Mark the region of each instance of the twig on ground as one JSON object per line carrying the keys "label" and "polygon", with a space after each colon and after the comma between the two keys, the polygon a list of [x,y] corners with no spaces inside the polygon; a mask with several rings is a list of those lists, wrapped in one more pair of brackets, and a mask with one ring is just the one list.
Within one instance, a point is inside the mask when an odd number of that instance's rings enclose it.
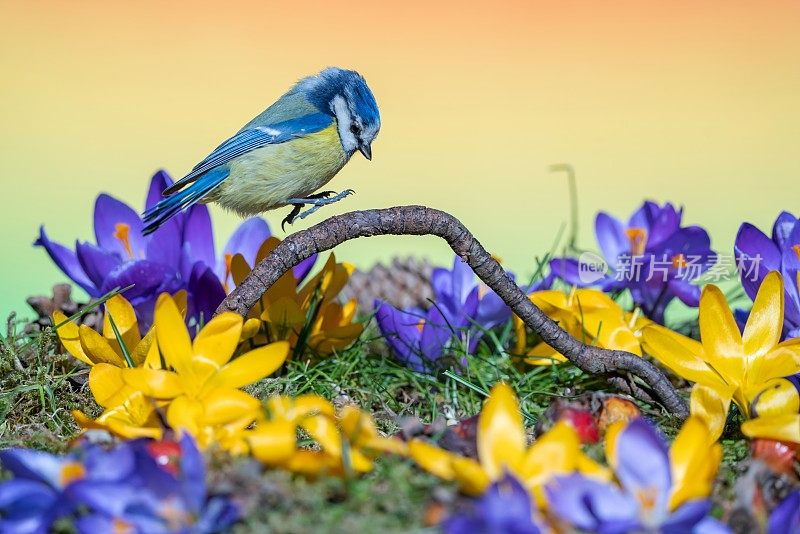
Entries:
{"label": "twig on ground", "polygon": [[[296,232],[281,242],[220,305],[216,312],[233,311],[246,316],[251,308],[261,297],[284,273],[311,255],[328,250],[351,239],[381,235],[433,235],[443,238],[457,255],[468,264],[482,281],[499,295],[527,326],[584,372],[608,377],[615,386],[644,400],[655,398],[674,415],[682,419],[689,415],[687,405],[661,371],[647,360],[625,351],[609,350],[587,345],[572,337],[533,303],[459,220],[447,213],[422,206],[401,206],[389,208],[350,212],[327,219],[307,229]],[[631,376],[640,378],[652,391],[651,395],[632,381]]]}

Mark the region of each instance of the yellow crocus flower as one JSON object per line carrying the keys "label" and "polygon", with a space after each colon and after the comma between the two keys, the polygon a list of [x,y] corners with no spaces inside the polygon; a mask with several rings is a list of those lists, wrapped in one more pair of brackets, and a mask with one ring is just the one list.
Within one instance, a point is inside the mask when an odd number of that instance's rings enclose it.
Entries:
{"label": "yellow crocus flower", "polygon": [[800,372],[800,339],[796,339],[780,342],[783,319],[784,293],[781,275],[773,271],[765,277],[757,294],[743,334],[739,331],[733,315],[720,289],[713,285],[704,286],[699,306],[700,342],[658,325],[647,326],[643,331],[643,341],[647,352],[680,376],[695,383],[691,396],[691,412],[705,420],[715,440],[721,435],[731,400],[735,403],[745,418],[749,418],[751,403],[769,381]]}
{"label": "yellow crocus flower", "polygon": [[[608,349],[622,350],[641,355],[641,346],[632,326],[636,319],[634,315],[629,322],[625,313],[616,302],[604,293],[593,289],[573,289],[569,294],[555,290],[536,291],[529,296],[530,300],[547,315],[575,338]],[[566,361],[564,356],[542,342],[528,350],[525,326],[519,317],[513,316],[516,337],[515,354],[527,356],[525,362],[534,365],[549,365]]]}
{"label": "yellow crocus flower", "polygon": [[[255,345],[278,340],[288,340],[294,352],[300,342],[319,355],[326,355],[349,346],[363,332],[363,324],[355,322],[357,302],[353,299],[343,304],[337,303],[337,298],[355,268],[350,263],[337,263],[335,256],[332,252],[321,271],[298,288],[294,273],[290,270],[277,280],[255,305],[248,316],[250,321],[260,321],[261,329],[252,331],[252,340]],[[251,268],[241,255],[235,255],[231,262],[232,277],[238,286],[250,272]],[[257,255],[257,261],[266,256],[280,241],[273,237],[263,244]]]}
{"label": "yellow crocus flower", "polygon": [[507,473],[514,475],[530,490],[540,508],[547,506],[542,486],[554,476],[578,471],[602,479],[608,479],[610,475],[608,470],[597,464],[582,452],[578,435],[567,422],[560,421],[528,447],[525,430],[517,397],[508,385],[501,383],[494,386],[479,416],[477,436],[478,460],[464,457],[439,448],[423,440],[415,439],[409,443],[409,454],[422,468],[443,479],[456,481],[464,492],[473,495],[481,494],[491,483],[500,479]]}

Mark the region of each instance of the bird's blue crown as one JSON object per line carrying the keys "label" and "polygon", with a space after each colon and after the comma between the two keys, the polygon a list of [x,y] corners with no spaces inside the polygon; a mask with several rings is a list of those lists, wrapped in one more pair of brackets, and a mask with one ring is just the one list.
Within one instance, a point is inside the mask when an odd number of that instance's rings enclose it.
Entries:
{"label": "bird's blue crown", "polygon": [[375,99],[364,78],[358,72],[333,67],[324,70],[317,75],[303,79],[297,84],[296,89],[305,92],[307,99],[323,112],[332,114],[331,103],[337,95],[343,96],[353,107],[353,111],[361,118],[365,125],[371,125],[380,123],[379,110]]}

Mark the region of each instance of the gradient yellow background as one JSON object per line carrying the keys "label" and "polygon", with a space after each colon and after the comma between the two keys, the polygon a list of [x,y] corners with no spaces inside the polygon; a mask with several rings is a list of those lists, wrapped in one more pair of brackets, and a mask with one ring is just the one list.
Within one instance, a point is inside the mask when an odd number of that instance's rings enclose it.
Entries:
{"label": "gradient yellow background", "polygon": [[[684,204],[687,222],[708,226],[717,249],[729,251],[741,220],[767,227],[780,209],[798,210],[800,157],[800,1],[745,2],[732,0],[492,2],[114,2],[94,1],[0,1],[0,158],[3,242],[0,272],[0,313],[24,309],[24,296],[45,292],[62,277],[41,250],[30,247],[41,222],[59,242],[91,238],[92,204],[97,193],[104,190],[140,208],[150,174],[162,167],[179,176],[278,96],[297,78],[330,65],[355,68],[367,77],[381,108],[383,124],[371,164],[358,155],[330,185],[335,189],[354,188],[358,194],[312,218],[354,209],[418,203],[445,209],[462,219],[488,248],[519,273],[530,273],[534,256],[545,251],[568,216],[567,188],[560,175],[547,173],[549,163],[570,162],[578,172],[581,209],[581,244],[593,247],[592,220],[598,208],[626,216],[644,197]],[[365,266],[395,253],[423,255],[444,263],[451,257],[445,244],[434,239],[375,238],[341,246],[339,256]],[[214,208],[218,247],[238,220]],[[267,216],[275,230],[285,212]]]}

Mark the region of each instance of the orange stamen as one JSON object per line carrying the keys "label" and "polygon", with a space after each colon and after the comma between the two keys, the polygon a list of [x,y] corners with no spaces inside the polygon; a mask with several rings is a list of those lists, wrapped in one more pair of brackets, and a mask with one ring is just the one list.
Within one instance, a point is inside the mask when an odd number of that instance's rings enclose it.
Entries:
{"label": "orange stamen", "polygon": [[792,246],[792,250],[794,251],[798,258],[799,260],[800,258],[800,244],[797,244]]}
{"label": "orange stamen", "polygon": [[632,227],[625,230],[627,236],[630,242],[631,248],[631,252],[633,256],[639,256],[643,255],[646,247],[647,232],[644,228],[638,227]]}
{"label": "orange stamen", "polygon": [[681,253],[672,256],[672,266],[675,268],[686,268],[688,265],[685,255]]}
{"label": "orange stamen", "polygon": [[133,253],[132,248],[130,242],[130,225],[123,223],[117,223],[115,226],[115,231],[113,235],[123,246],[129,258],[133,258]]}
{"label": "orange stamen", "polygon": [[112,530],[113,534],[129,534],[134,532],[133,526],[130,524],[118,518],[114,518],[112,521]]}
{"label": "orange stamen", "polygon": [[642,510],[646,513],[651,511],[655,507],[658,495],[657,489],[650,487],[636,490],[635,495],[640,504]]}
{"label": "orange stamen", "polygon": [[419,332],[420,330],[420,333],[423,329],[425,324],[425,320],[424,319],[420,319],[416,326]]}
{"label": "orange stamen", "polygon": [[86,474],[84,466],[77,462],[66,462],[61,468],[59,479],[60,487],[65,487],[71,483],[84,478]]}
{"label": "orange stamen", "polygon": [[223,286],[226,293],[230,292],[229,291],[228,280],[232,277],[232,261],[233,255],[230,253],[225,253],[224,257],[225,267],[225,276],[223,282]]}

